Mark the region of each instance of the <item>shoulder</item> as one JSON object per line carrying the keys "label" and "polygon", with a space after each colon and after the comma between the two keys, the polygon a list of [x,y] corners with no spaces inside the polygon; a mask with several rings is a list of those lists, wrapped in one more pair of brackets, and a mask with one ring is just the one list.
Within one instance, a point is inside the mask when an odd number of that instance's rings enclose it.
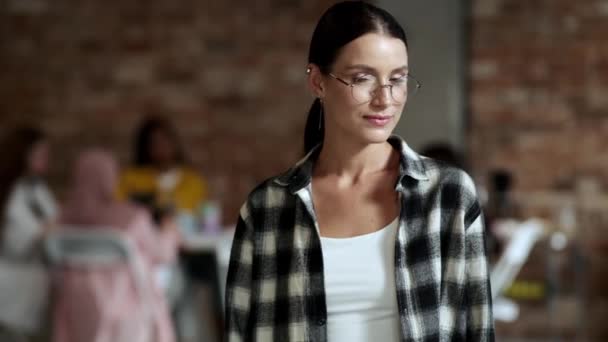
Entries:
{"label": "shoulder", "polygon": [[26,202],[25,190],[24,190],[23,186],[18,183],[15,183],[10,190],[6,198],[5,204],[3,203],[4,207],[2,209],[2,214],[5,215],[9,215],[9,216],[18,212],[24,208],[26,208],[27,203]]}
{"label": "shoulder", "polygon": [[34,196],[39,196],[42,189],[38,187],[32,188],[26,181],[22,179],[18,179],[11,187],[5,204],[5,208],[13,208],[16,206],[24,206],[28,205],[27,201],[30,193],[33,191]]}
{"label": "shoulder", "polygon": [[55,199],[54,196],[50,188],[46,182],[45,181],[41,181],[36,184],[36,185],[35,189],[37,194],[44,200],[49,201],[53,201],[54,203]]}
{"label": "shoulder", "polygon": [[287,186],[279,183],[278,180],[280,176],[273,176],[257,184],[247,196],[247,202],[254,208],[260,208],[271,207],[284,204],[282,203],[286,200],[285,196],[289,193]]}
{"label": "shoulder", "polygon": [[429,179],[429,187],[436,191],[436,193],[440,195],[441,207],[447,209],[455,209],[464,211],[467,216],[471,216],[474,220],[481,212],[481,208],[479,203],[475,184],[471,176],[466,172],[459,168],[437,160],[421,156],[421,160],[425,167],[427,175]]}
{"label": "shoulder", "polygon": [[132,167],[127,168],[121,173],[120,178],[127,181],[153,177],[155,176],[155,172],[150,168],[146,167],[141,167],[136,166]]}
{"label": "shoulder", "polygon": [[288,186],[280,182],[281,177],[285,175],[281,174],[266,179],[256,185],[247,196],[247,200],[243,205],[240,213],[243,218],[252,217],[262,217],[273,211],[284,209],[290,206],[290,204],[294,197],[294,195],[290,193]]}
{"label": "shoulder", "polygon": [[13,199],[17,198],[22,197],[25,195],[27,187],[25,183],[23,181],[19,180],[18,179],[10,188],[9,195],[8,199]]}
{"label": "shoulder", "polygon": [[458,186],[467,191],[475,192],[475,185],[473,180],[468,173],[460,168],[456,167],[444,162],[434,159],[422,156],[420,156],[420,159],[425,168],[427,176],[429,177],[430,181],[442,185]]}
{"label": "shoulder", "polygon": [[200,184],[204,184],[204,180],[203,178],[198,171],[190,167],[182,167],[180,170],[182,174],[183,179],[188,182]]}

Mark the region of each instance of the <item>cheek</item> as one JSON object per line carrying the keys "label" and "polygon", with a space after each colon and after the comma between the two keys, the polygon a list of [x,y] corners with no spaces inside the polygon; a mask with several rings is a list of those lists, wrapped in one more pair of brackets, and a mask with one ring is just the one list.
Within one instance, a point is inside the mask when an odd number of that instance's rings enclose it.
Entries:
{"label": "cheek", "polygon": [[33,168],[40,169],[38,168],[43,168],[47,165],[48,161],[48,153],[44,150],[36,150],[30,157],[30,164]]}
{"label": "cheek", "polygon": [[360,109],[347,101],[332,101],[332,104],[326,104],[324,109],[325,111],[325,118],[326,122],[330,125],[333,123],[341,126],[347,126],[354,121],[359,115]]}
{"label": "cheek", "polygon": [[326,85],[325,93],[326,99],[330,100],[331,102],[340,103],[344,105],[347,105],[353,102],[352,96],[352,92],[351,87],[345,85],[336,81],[330,83]]}
{"label": "cheek", "polygon": [[405,106],[404,104],[400,104],[402,105],[398,105],[395,109],[395,114],[397,118],[398,118],[404,115],[403,114]]}
{"label": "cheek", "polygon": [[355,103],[350,92],[350,88],[343,87],[345,89],[333,89],[327,92],[327,96],[324,102],[324,109],[329,112],[333,113],[337,113],[341,118],[346,118],[361,111],[362,106]]}

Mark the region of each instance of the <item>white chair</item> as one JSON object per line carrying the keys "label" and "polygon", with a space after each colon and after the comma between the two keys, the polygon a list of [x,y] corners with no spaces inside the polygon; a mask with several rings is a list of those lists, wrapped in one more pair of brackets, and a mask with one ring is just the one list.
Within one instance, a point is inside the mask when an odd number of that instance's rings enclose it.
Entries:
{"label": "white chair", "polygon": [[[127,265],[134,276],[135,280],[136,292],[142,297],[144,321],[146,326],[151,326],[152,318],[152,311],[149,305],[152,301],[147,299],[153,295],[150,291],[150,287],[146,282],[145,271],[140,256],[135,254],[129,240],[116,229],[100,227],[67,227],[51,234],[45,241],[45,247],[47,256],[52,265],[57,268],[65,267],[93,269],[119,264]],[[148,334],[152,332],[152,329],[146,329]],[[146,342],[150,337],[142,339]]]}
{"label": "white chair", "polygon": [[541,238],[543,231],[543,223],[539,220],[531,219],[520,223],[518,222],[507,222],[508,228],[511,232],[507,245],[499,259],[492,269],[490,276],[492,291],[492,298],[494,302],[494,316],[496,320],[509,321],[514,321],[519,316],[519,308],[516,303],[500,296],[504,290],[512,284],[528,257],[536,242]]}
{"label": "white chair", "polygon": [[70,228],[52,233],[45,241],[45,248],[48,258],[53,266],[90,267],[97,267],[129,262],[131,253],[129,244],[121,234],[115,230],[100,228],[86,228],[76,229]]}

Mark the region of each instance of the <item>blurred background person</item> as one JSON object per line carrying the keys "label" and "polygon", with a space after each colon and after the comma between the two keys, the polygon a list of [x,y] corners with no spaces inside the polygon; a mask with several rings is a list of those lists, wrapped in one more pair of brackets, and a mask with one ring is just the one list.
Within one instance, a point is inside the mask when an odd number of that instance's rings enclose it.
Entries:
{"label": "blurred background person", "polygon": [[[180,232],[192,232],[196,230],[198,208],[207,199],[207,188],[205,180],[190,166],[176,130],[167,119],[156,116],[151,116],[144,119],[136,132],[133,155],[133,164],[121,174],[118,187],[118,196],[147,207],[153,214],[155,223],[162,225],[164,221],[171,220],[177,223]],[[156,281],[168,297],[171,309],[178,323],[178,333],[186,329],[182,328],[188,320],[186,312],[191,309],[192,304],[188,294],[191,290],[183,267],[177,261],[156,268]]]}
{"label": "blurred background person", "polygon": [[49,167],[49,143],[44,133],[38,129],[31,127],[23,127],[8,134],[1,145],[4,149],[0,163],[0,204],[2,211],[0,261],[0,327],[0,331],[4,330],[1,341],[22,341],[39,333],[42,328],[41,322],[46,312],[48,296],[48,276],[43,264],[42,241],[55,224],[57,209],[55,198],[47,186],[45,180]]}
{"label": "blurred background person", "polygon": [[40,249],[40,242],[46,233],[55,223],[57,212],[56,200],[47,185],[45,179],[49,166],[50,150],[49,143],[45,135],[40,130],[33,128],[22,128],[12,133],[3,145],[10,149],[10,153],[3,154],[5,160],[1,161],[0,190],[0,204],[3,209],[2,240],[2,254],[9,259],[24,260],[39,260],[41,256]]}
{"label": "blurred background person", "polygon": [[200,204],[206,199],[207,193],[205,181],[189,165],[175,129],[167,120],[159,117],[151,117],[144,120],[137,132],[134,149],[134,163],[121,176],[119,186],[119,195],[147,206],[153,211],[156,221],[159,222],[165,216],[183,213],[183,214],[194,215]]}
{"label": "blurred background person", "polygon": [[[509,198],[520,210],[519,222],[538,217],[547,220],[546,234],[535,245],[516,280],[519,285],[542,284],[543,291],[535,291],[536,286],[508,287],[503,295],[520,305],[521,315],[515,322],[496,322],[497,340],[514,341],[608,341],[608,289],[608,160],[605,151],[608,140],[608,47],[605,43],[608,18],[608,3],[595,0],[569,1],[418,1],[382,0],[373,3],[392,12],[412,37],[411,72],[425,82],[422,89],[409,103],[394,133],[408,137],[408,144],[420,152],[426,144],[443,140],[464,156],[474,178],[485,215],[491,220],[493,201],[501,202],[501,195],[494,196],[492,170],[505,170],[513,176]],[[191,167],[203,175],[213,200],[221,205],[222,228],[233,227],[243,201],[254,186],[269,176],[289,167],[301,157],[302,145],[284,143],[302,135],[306,121],[300,109],[311,105],[307,90],[302,86],[304,63],[315,19],[336,1],[325,0],[239,3],[228,1],[171,2],[154,0],[145,3],[85,1],[74,2],[6,0],[1,2],[2,43],[0,83],[0,137],[24,124],[44,128],[52,143],[51,171],[47,180],[53,194],[62,199],[69,185],[70,163],[83,145],[107,144],[131,169],[139,168],[134,161],[135,132],[148,114],[162,114],[177,129]],[[190,278],[206,283],[217,278],[198,262],[187,262],[197,254],[214,259],[217,243],[205,233],[190,237],[180,249],[180,261]],[[198,311],[208,302],[184,296]],[[560,252],[551,247],[555,239],[563,245],[563,234],[568,239]],[[14,149],[3,144],[2,164]],[[209,335],[186,342],[215,341]],[[504,255],[490,245],[489,255]],[[0,290],[9,300],[15,297]],[[199,327],[201,319],[191,319]]]}
{"label": "blurred background person", "polygon": [[498,228],[503,221],[508,220],[520,220],[524,218],[518,205],[513,196],[513,190],[515,181],[512,173],[505,169],[495,169],[490,172],[490,180],[488,196],[488,201],[486,205],[486,226],[489,233],[488,251],[491,258],[496,259],[503,252],[504,242],[506,240],[505,231],[501,232]]}
{"label": "blurred background person", "polygon": [[449,143],[445,142],[441,142],[437,141],[437,142],[430,143],[422,147],[420,154],[427,157],[447,163],[449,165],[457,167],[466,171],[470,172],[469,168],[463,156],[453,147]]}
{"label": "blurred background person", "polygon": [[[150,295],[135,293],[135,276],[125,264],[106,269],[62,269],[56,289],[53,332],[55,342],[95,342],[99,341],[126,342],[171,342],[176,340],[166,300],[154,280],[154,268],[160,265],[172,262],[176,257],[177,235],[174,226],[168,221],[161,227],[155,227],[148,213],[134,204],[120,202],[116,200],[114,191],[118,177],[117,163],[110,153],[100,150],[88,150],[79,157],[74,170],[72,184],[61,217],[61,224],[79,227],[110,227],[119,231],[134,243],[134,257],[139,258],[143,261],[146,281]],[[152,321],[146,320],[147,315],[151,315]]]}

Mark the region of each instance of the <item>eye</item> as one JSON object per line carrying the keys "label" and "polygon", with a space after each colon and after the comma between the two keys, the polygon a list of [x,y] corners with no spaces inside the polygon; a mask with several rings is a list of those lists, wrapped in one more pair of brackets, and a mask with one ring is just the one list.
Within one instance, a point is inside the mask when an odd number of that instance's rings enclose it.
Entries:
{"label": "eye", "polygon": [[401,75],[397,76],[391,77],[389,81],[393,84],[402,84],[407,82],[407,76],[405,75]]}
{"label": "eye", "polygon": [[355,84],[359,84],[372,83],[375,81],[374,80],[373,76],[366,74],[357,74],[359,75],[354,75],[352,78],[352,83]]}

